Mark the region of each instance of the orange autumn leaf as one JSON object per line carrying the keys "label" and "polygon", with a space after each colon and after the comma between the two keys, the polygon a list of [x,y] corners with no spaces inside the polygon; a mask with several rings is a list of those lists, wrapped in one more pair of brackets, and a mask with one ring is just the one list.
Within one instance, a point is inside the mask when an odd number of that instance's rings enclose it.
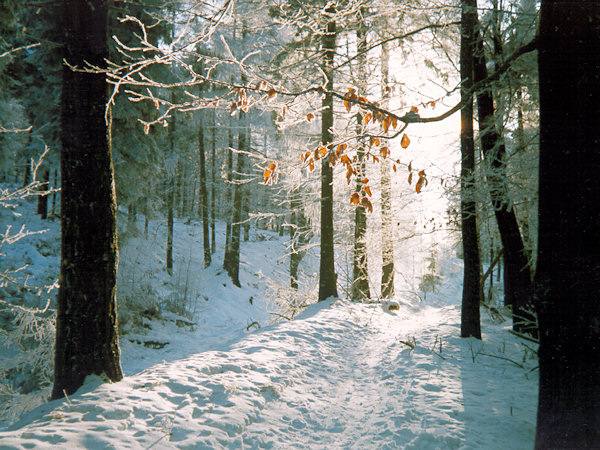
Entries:
{"label": "orange autumn leaf", "polygon": [[309,122],[315,117],[314,114],[310,113],[309,112],[306,116],[307,121]]}
{"label": "orange autumn leaf", "polygon": [[367,184],[369,181],[369,179],[368,178],[364,178],[362,181],[363,184]]}
{"label": "orange autumn leaf", "polygon": [[324,157],[327,153],[328,151],[326,147],[322,146],[321,146],[318,151],[320,153],[318,153],[320,157]]}
{"label": "orange autumn leaf", "polygon": [[371,139],[371,145],[374,146],[379,146],[380,144],[380,139],[376,137],[372,138]]}
{"label": "orange autumn leaf", "polygon": [[264,183],[267,183],[268,181],[271,177],[272,172],[269,169],[265,169],[264,174]]}
{"label": "orange autumn leaf", "polygon": [[386,158],[389,153],[389,151],[388,147],[382,147],[380,150],[380,156],[384,159]]}
{"label": "orange autumn leaf", "polygon": [[354,205],[358,205],[360,200],[359,194],[355,192],[355,193],[352,194],[350,198],[350,203]]}
{"label": "orange autumn leaf", "polygon": [[369,212],[371,212],[373,211],[373,207],[370,201],[367,197],[363,197],[360,202],[363,207],[365,210],[369,210]]}
{"label": "orange autumn leaf", "polygon": [[311,159],[309,162],[309,168],[311,172],[313,171],[315,167],[314,164],[313,160]]}
{"label": "orange autumn leaf", "polygon": [[275,97],[276,96],[276,92],[274,88],[271,88],[267,93],[267,97],[269,100]]}
{"label": "orange autumn leaf", "polygon": [[410,172],[408,177],[408,181],[409,185],[412,184],[412,180],[413,174],[414,173]]}
{"label": "orange autumn leaf", "polygon": [[410,140],[409,138],[405,133],[401,139],[401,146],[404,150],[405,149],[410,145]]}
{"label": "orange autumn leaf", "polygon": [[364,118],[365,124],[367,124],[371,121],[372,117],[372,115],[370,112],[366,114]]}
{"label": "orange autumn leaf", "polygon": [[364,187],[365,191],[368,196],[372,196],[372,194],[369,186],[368,185]]}
{"label": "orange autumn leaf", "polygon": [[389,116],[387,116],[383,119],[382,123],[382,127],[383,125],[384,132],[387,132],[391,123],[392,120],[391,119]]}
{"label": "orange autumn leaf", "polygon": [[351,169],[349,167],[346,174],[347,182],[348,186],[349,185],[351,180],[352,173],[353,173]]}
{"label": "orange autumn leaf", "polygon": [[392,126],[395,130],[397,128],[398,122],[396,118],[394,116],[392,119]]}
{"label": "orange autumn leaf", "polygon": [[351,111],[351,105],[349,101],[348,100],[344,100],[343,103],[348,113]]}
{"label": "orange autumn leaf", "polygon": [[418,174],[419,175],[419,179],[415,187],[416,192],[419,193],[421,192],[423,187],[427,186],[428,182],[426,178],[425,170],[421,170]]}
{"label": "orange autumn leaf", "polygon": [[413,106],[410,108],[410,112],[417,113],[418,113],[418,108],[415,106]]}
{"label": "orange autumn leaf", "polygon": [[345,154],[341,156],[341,161],[343,164],[347,164],[347,165],[351,164],[350,158],[346,155]]}
{"label": "orange autumn leaf", "polygon": [[397,170],[397,168],[395,164],[393,164],[393,171],[396,172]]}

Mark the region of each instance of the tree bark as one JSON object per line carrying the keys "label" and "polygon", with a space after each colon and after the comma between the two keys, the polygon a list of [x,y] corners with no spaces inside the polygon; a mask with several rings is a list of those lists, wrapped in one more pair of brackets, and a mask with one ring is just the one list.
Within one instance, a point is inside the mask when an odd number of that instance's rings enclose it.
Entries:
{"label": "tree bark", "polygon": [[23,187],[27,186],[30,182],[31,174],[31,162],[29,161],[25,163],[24,168]]}
{"label": "tree bark", "polygon": [[217,124],[216,117],[216,109],[212,109],[212,131],[211,154],[211,183],[210,206],[210,216],[211,238],[211,253],[214,253],[216,248],[215,216],[216,212],[216,162],[216,128]]}
{"label": "tree bark", "polygon": [[294,190],[291,194],[290,206],[291,212],[291,225],[289,228],[290,242],[291,240],[290,251],[290,288],[298,290],[298,271],[299,265],[305,253],[301,248],[309,241],[309,230],[307,226],[307,221],[302,206],[302,202],[300,198],[298,190]]}
{"label": "tree bark", "polygon": [[481,339],[480,318],[480,288],[479,284],[480,262],[476,215],[476,207],[474,189],[475,150],[473,132],[473,102],[469,95],[473,85],[473,65],[475,26],[477,19],[476,0],[462,0],[461,27],[460,67],[461,77],[461,100],[463,104],[461,111],[461,213],[464,271],[461,318],[461,337],[473,337]]}
{"label": "tree bark", "polygon": [[[173,234],[175,206],[176,173],[171,174],[167,174],[165,197],[167,209],[167,237],[166,260],[166,270],[169,275],[173,275]],[[175,116],[172,116],[171,120],[167,129],[168,140],[170,148],[170,154],[173,155],[175,150],[175,140],[174,136],[176,128],[176,123]]]}
{"label": "tree bark", "polygon": [[[324,157],[321,162],[321,207],[320,230],[321,237],[320,252],[319,287],[318,300],[322,301],[330,297],[337,297],[337,277],[335,271],[334,248],[333,207],[333,170],[330,165],[328,157]],[[336,22],[332,19],[328,19],[326,30],[322,37],[323,61],[323,71],[327,77],[326,88],[328,92],[333,91],[333,68],[336,34]],[[332,93],[327,93],[323,96],[322,105],[322,145],[330,151],[333,138],[331,131],[333,124],[333,97]],[[335,14],[335,7],[332,3],[325,11],[328,16]]]}
{"label": "tree bark", "polygon": [[[351,289],[351,300],[368,299],[371,297],[370,292],[368,272],[368,260],[366,244],[366,235],[367,221],[365,209],[359,204],[355,209],[354,234],[353,277]],[[357,54],[362,55],[357,58],[357,84],[363,91],[366,78],[366,59],[364,53],[366,49],[366,33],[364,21],[361,10],[361,16],[359,25],[356,33],[357,41]],[[358,174],[356,178],[356,183],[355,192],[360,194],[363,189],[363,185],[362,181],[365,177],[365,155],[364,148],[361,144],[357,149],[357,164]],[[355,117],[357,122],[357,135],[362,134],[362,115],[358,112]]]}
{"label": "tree bark", "polygon": [[199,168],[200,206],[202,222],[203,240],[204,268],[210,266],[211,262],[210,235],[209,224],[208,201],[206,170],[206,164],[204,140],[203,116],[202,118],[203,111],[199,111],[198,145],[199,157]]}
{"label": "tree bark", "polygon": [[[38,196],[37,212],[41,217],[42,221],[43,220],[47,219],[48,203],[48,193]],[[49,190],[49,169],[45,169],[42,171],[41,182],[44,190]]]}
{"label": "tree bark", "polygon": [[232,122],[230,118],[230,124],[228,132],[228,144],[225,179],[226,184],[225,188],[226,196],[226,223],[225,244],[224,261],[223,266],[227,271],[227,266],[231,258],[231,229],[233,210],[232,212],[233,197],[232,193],[233,189],[231,184],[233,179],[233,143]]}
{"label": "tree bark", "polygon": [[167,238],[166,261],[166,270],[169,275],[173,275],[173,241],[174,209],[174,202],[175,180],[173,175],[167,183],[166,202],[167,200]]}
{"label": "tree bark", "polygon": [[[243,211],[244,186],[240,182],[240,175],[244,173],[245,167],[245,158],[243,153],[238,153],[236,167],[236,172],[233,176],[234,183],[233,190],[233,203],[230,245],[230,252],[228,260],[224,264],[225,269],[235,285],[239,287],[240,285],[239,275],[240,257],[241,225],[240,223]],[[246,136],[246,113],[240,110],[238,113],[239,117],[238,147],[240,151],[247,151]],[[246,82],[245,78],[242,75],[242,85]]]}
{"label": "tree bark", "polygon": [[[393,218],[391,207],[392,207],[391,176],[389,160],[385,159],[381,162],[380,172],[381,182],[381,196],[382,262],[381,298],[391,298],[394,294],[394,275],[395,271],[394,264]],[[381,48],[381,68],[383,99],[384,108],[390,107],[388,99],[389,95],[389,45],[386,41]]]}
{"label": "tree bark", "polygon": [[[86,376],[93,374],[105,374],[112,382],[122,379],[120,362],[116,305],[117,245],[116,206],[111,148],[108,139],[104,114],[107,97],[107,87],[104,75],[72,71],[66,64],[63,69],[63,79],[61,105],[61,152],[62,196],[60,289],[58,293],[56,331],[54,381],[51,397],[56,399],[75,392],[82,384]],[[63,13],[65,34],[64,58],[71,65],[85,68],[85,62],[104,68],[108,52],[106,33],[108,3],[102,0],[79,1],[65,0]]]}
{"label": "tree bark", "polygon": [[[524,333],[535,334],[535,319],[529,311],[532,307],[533,286],[529,266],[529,260],[520,231],[515,212],[509,197],[505,159],[506,151],[504,140],[496,128],[496,120],[494,102],[491,87],[487,87],[477,93],[478,116],[480,141],[484,157],[487,163],[486,179],[504,251],[505,268],[504,273],[504,283],[505,305],[511,305],[513,313],[513,330]],[[474,82],[480,82],[488,77],[482,37],[479,33],[476,43],[476,55],[474,61]]]}
{"label": "tree bark", "polygon": [[53,191],[51,195],[52,197],[51,204],[51,208],[50,212],[51,216],[55,216],[56,214],[56,206],[57,190],[59,182],[58,177],[58,171],[56,168],[54,171],[53,187]]}
{"label": "tree bark", "polygon": [[536,439],[535,448],[600,448],[600,378],[597,373],[600,356],[600,244],[598,229],[600,222],[600,125],[600,4],[596,2],[557,2],[542,0],[539,46],[540,127],[539,212],[539,233],[535,293],[539,324],[539,392]]}

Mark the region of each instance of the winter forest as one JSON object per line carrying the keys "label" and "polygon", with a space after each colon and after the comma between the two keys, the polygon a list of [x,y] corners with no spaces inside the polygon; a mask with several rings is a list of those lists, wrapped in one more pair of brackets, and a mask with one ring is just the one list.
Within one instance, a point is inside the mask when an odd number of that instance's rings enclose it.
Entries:
{"label": "winter forest", "polygon": [[0,15],[0,448],[471,448],[600,448],[600,61],[600,6],[597,1],[473,0],[1,0]]}

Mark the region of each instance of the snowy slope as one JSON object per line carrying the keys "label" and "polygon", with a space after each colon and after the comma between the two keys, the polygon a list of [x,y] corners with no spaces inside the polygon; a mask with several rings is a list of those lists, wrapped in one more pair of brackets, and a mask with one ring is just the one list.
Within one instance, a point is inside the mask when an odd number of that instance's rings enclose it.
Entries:
{"label": "snowy slope", "polygon": [[[0,448],[317,448],[406,448],[425,449],[468,448],[528,449],[533,447],[537,388],[537,362],[528,346],[508,333],[510,322],[495,323],[483,312],[483,341],[459,338],[462,262],[447,255],[442,260],[443,284],[423,302],[397,297],[398,310],[389,311],[385,305],[334,300],[311,306],[295,320],[270,325],[276,307],[267,300],[267,281],[286,283],[284,260],[285,242],[269,231],[254,232],[250,241],[242,243],[242,288],[233,287],[222,269],[222,227],[218,227],[216,261],[208,268],[202,269],[201,234],[197,223],[176,223],[174,276],[164,273],[165,224],[151,223],[149,237],[122,234],[119,300],[123,314],[122,357],[125,379],[113,385],[91,376],[83,388],[70,398],[43,404],[10,426],[0,422]],[[37,254],[46,246],[43,241],[22,242],[25,247],[9,249],[14,256],[31,254],[33,276],[38,274]],[[183,317],[170,311],[185,288],[188,298]],[[143,309],[155,305],[161,314],[147,314]],[[57,235],[54,229],[45,235],[53,242]],[[55,262],[40,264],[47,271]]]}
{"label": "snowy slope", "polygon": [[[84,388],[68,400],[54,401],[34,411],[9,430],[0,432],[2,448],[60,447],[67,448],[387,448],[531,448],[533,443],[537,377],[528,372],[536,363],[525,361],[525,369],[518,367],[527,351],[507,336],[502,328],[486,324],[493,331],[485,336],[483,343],[458,338],[459,311],[456,306],[401,305],[400,311],[389,312],[379,304],[354,304],[340,300],[311,307],[297,320],[268,327],[222,349],[200,353],[172,362],[155,365],[116,384],[100,384],[100,379],[89,379]],[[414,350],[400,341],[416,344]]]}

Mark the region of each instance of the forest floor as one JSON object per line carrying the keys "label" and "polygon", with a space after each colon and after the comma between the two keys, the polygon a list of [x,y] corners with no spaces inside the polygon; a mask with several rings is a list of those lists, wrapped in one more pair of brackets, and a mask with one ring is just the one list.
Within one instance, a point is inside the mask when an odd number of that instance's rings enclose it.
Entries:
{"label": "forest floor", "polygon": [[530,347],[509,333],[510,322],[493,320],[482,310],[483,340],[459,338],[462,261],[450,258],[442,261],[443,284],[424,301],[395,298],[398,309],[390,311],[387,304],[332,300],[309,306],[295,320],[271,323],[273,304],[265,299],[265,280],[276,277],[272,256],[286,245],[275,233],[263,232],[247,243],[242,258],[242,289],[230,285],[218,261],[191,277],[189,267],[197,267],[202,254],[199,227],[180,223],[176,238],[182,258],[177,291],[162,274],[147,274],[163,250],[159,246],[155,249],[141,237],[124,239],[123,300],[134,312],[132,295],[140,295],[140,285],[150,297],[173,296],[184,285],[189,298],[171,298],[171,302],[182,302],[181,314],[163,312],[141,317],[125,316],[121,348],[125,378],[117,383],[107,383],[97,377],[88,377],[84,386],[70,398],[44,403],[12,424],[0,422],[0,448],[352,448],[406,448],[425,449],[468,448],[528,449],[533,447],[537,398],[537,362]]}

